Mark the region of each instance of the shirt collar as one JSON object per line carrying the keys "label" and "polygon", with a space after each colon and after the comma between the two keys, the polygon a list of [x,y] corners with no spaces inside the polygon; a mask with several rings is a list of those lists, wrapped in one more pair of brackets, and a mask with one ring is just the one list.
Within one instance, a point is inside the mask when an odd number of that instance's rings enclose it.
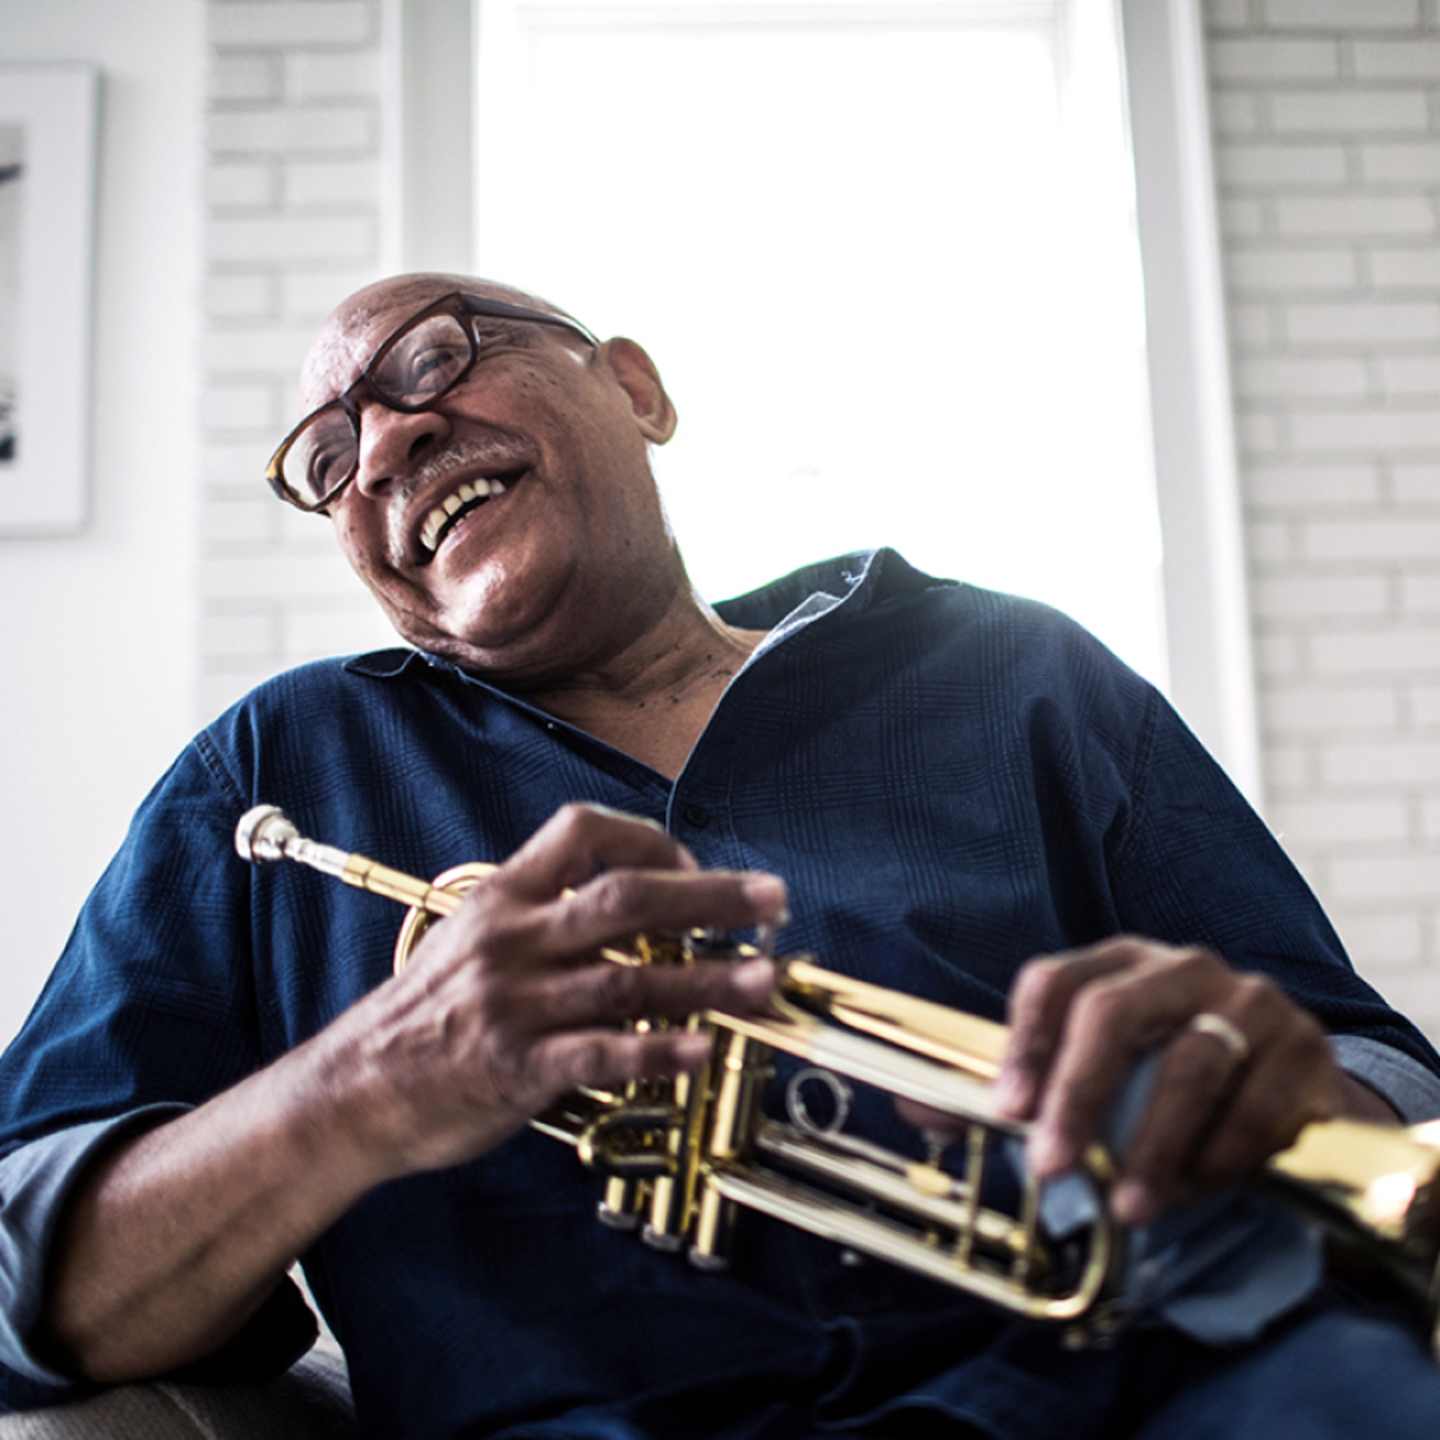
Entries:
{"label": "shirt collar", "polygon": [[808,565],[762,587],[716,605],[716,612],[728,623],[750,629],[771,629],[814,595],[831,595],[854,613],[905,593],[952,582],[938,581],[911,566],[892,548],[856,552]]}
{"label": "shirt collar", "polygon": [[403,675],[412,665],[426,658],[420,651],[401,647],[395,647],[351,657],[344,662],[343,670],[377,679],[392,679]]}
{"label": "shirt collar", "polygon": [[[716,604],[715,610],[727,623],[750,629],[771,630],[814,595],[829,595],[853,614],[899,596],[955,582],[938,580],[912,567],[894,549],[884,548],[857,552],[808,565],[762,587]],[[397,679],[419,664],[469,675],[451,662],[425,651],[396,647],[353,657],[343,664],[347,671],[378,679]]]}

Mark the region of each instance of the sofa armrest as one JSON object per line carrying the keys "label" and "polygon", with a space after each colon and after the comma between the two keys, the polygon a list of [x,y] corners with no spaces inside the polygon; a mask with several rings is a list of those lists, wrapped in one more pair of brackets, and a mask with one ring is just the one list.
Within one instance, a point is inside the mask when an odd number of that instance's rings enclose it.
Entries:
{"label": "sofa armrest", "polygon": [[0,1440],[252,1440],[266,1436],[285,1436],[289,1440],[349,1440],[358,1435],[344,1362],[338,1351],[321,1346],[306,1354],[288,1373],[264,1384],[249,1386],[199,1386],[159,1383],[122,1386],[85,1400],[53,1408],[0,1417]]}

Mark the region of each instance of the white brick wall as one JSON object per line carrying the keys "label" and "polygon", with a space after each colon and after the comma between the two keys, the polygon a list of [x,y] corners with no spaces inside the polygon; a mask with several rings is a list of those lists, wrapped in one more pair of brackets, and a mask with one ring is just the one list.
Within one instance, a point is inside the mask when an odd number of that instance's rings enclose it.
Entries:
{"label": "white brick wall", "polygon": [[1440,1033],[1440,5],[1434,0],[1209,0],[1206,6],[1235,375],[1270,819],[1321,895],[1361,970],[1433,1032]]}
{"label": "white brick wall", "polygon": [[295,373],[317,322],[339,299],[380,272],[379,98],[381,69],[379,0],[210,0],[205,318],[201,349],[206,377],[201,416],[203,442],[201,708],[206,719],[264,676],[328,649],[330,653],[388,643],[389,634],[336,554],[324,518],[286,516],[263,484],[263,468],[271,449],[295,417]]}

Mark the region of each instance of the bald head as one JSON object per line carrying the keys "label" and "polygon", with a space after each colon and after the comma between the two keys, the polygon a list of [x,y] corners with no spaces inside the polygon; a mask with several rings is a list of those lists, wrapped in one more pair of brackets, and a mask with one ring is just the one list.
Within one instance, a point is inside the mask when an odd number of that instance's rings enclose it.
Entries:
{"label": "bald head", "polygon": [[459,291],[498,299],[544,312],[568,317],[564,311],[544,299],[515,287],[479,277],[439,272],[419,272],[385,278],[361,288],[336,306],[330,317],[330,322],[343,321],[348,318],[365,319],[396,306],[419,306],[442,295]]}

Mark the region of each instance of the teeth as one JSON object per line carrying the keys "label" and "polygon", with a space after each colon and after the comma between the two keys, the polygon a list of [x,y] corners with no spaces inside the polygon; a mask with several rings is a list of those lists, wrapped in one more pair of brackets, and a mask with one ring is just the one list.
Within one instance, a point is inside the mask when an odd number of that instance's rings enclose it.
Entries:
{"label": "teeth", "polygon": [[474,482],[464,482],[453,492],[442,500],[426,517],[420,534],[421,544],[433,554],[438,544],[440,533],[448,518],[454,515],[466,504],[506,493],[506,487],[501,480],[487,480],[482,478]]}

